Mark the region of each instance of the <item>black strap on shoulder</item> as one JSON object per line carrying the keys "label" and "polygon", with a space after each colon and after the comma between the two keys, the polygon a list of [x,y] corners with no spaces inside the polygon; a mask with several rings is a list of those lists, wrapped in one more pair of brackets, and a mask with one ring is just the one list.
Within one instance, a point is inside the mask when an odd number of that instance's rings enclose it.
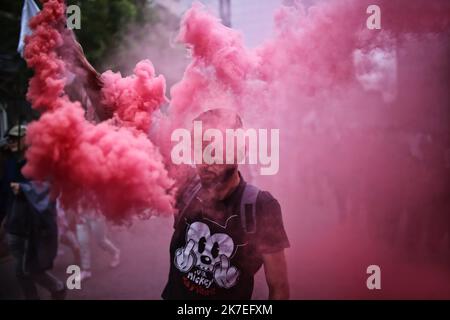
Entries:
{"label": "black strap on shoulder", "polygon": [[241,222],[244,229],[247,233],[256,233],[256,205],[257,197],[259,193],[259,189],[253,185],[246,183],[241,200],[240,208]]}
{"label": "black strap on shoulder", "polygon": [[195,180],[188,188],[183,196],[183,207],[179,212],[178,217],[182,217],[186,210],[189,206],[201,188],[201,183],[199,179],[195,179]]}
{"label": "black strap on shoulder", "polygon": [[[248,233],[252,234],[256,232],[256,203],[258,195],[260,190],[256,187],[250,184],[246,183],[242,196],[240,205],[240,209],[241,223],[244,230]],[[201,183],[199,179],[197,179],[188,187],[183,196],[183,208],[179,212],[177,216],[178,218],[182,217],[189,206],[200,190],[201,188]]]}

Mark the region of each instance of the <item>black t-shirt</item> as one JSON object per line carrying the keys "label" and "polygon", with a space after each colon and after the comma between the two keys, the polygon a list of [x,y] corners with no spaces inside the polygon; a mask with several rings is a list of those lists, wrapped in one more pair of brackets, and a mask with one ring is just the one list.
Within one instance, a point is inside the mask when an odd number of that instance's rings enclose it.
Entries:
{"label": "black t-shirt", "polygon": [[[214,210],[221,211],[223,217],[217,221],[211,220],[210,216],[203,213],[211,208],[206,208],[199,197],[195,197],[181,216],[175,220],[174,229],[170,247],[170,269],[168,282],[162,294],[163,299],[250,299],[253,291],[254,275],[263,264],[262,254],[274,253],[290,246],[283,224],[280,205],[276,199],[267,191],[260,191],[256,201],[256,233],[247,233],[241,224],[240,209],[241,198],[246,184],[242,177],[238,186],[226,199],[215,203]],[[183,210],[184,204],[179,201],[178,208]]]}

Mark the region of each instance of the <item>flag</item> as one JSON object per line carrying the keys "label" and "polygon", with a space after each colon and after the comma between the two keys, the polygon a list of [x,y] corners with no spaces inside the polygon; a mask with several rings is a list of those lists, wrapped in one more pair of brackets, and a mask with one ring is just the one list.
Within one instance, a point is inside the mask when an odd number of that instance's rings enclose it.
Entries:
{"label": "flag", "polygon": [[25,0],[24,3],[22,11],[21,22],[21,28],[19,41],[17,50],[23,58],[24,42],[26,36],[31,34],[32,32],[29,26],[29,22],[31,18],[38,14],[40,10],[36,3],[32,0]]}

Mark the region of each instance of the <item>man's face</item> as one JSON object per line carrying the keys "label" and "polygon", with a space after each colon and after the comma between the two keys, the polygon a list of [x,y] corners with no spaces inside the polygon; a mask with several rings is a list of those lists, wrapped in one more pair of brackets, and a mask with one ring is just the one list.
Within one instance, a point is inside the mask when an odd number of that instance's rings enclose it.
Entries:
{"label": "man's face", "polygon": [[[203,164],[196,164],[196,169],[203,187],[206,188],[214,188],[221,185],[226,182],[232,177],[238,166],[235,158],[234,163],[226,164],[225,161],[226,154],[225,152],[221,155],[223,164],[210,164],[204,163],[205,159],[203,159]],[[202,150],[202,155],[206,154],[205,153],[206,143],[203,143]],[[225,135],[225,128],[218,128],[222,132],[223,138]],[[216,150],[210,152],[213,157],[216,155]],[[223,146],[226,151],[226,143],[224,138]],[[206,127],[205,130],[212,128],[210,127]]]}
{"label": "man's face", "polygon": [[[226,140],[226,129],[234,129],[236,125],[236,115],[226,115],[219,117],[213,117],[202,119],[198,119],[195,121],[202,121],[202,126],[201,139],[203,139],[204,134],[207,130],[212,129],[220,132],[222,139],[223,139],[221,145],[223,149],[222,151],[222,155],[216,155],[216,152],[221,152],[215,149],[205,153],[213,157],[219,156],[221,159],[223,164],[209,164],[205,163],[205,159],[203,159],[202,164],[196,164],[196,169],[203,187],[207,189],[214,189],[221,186],[229,180],[237,170],[238,166],[236,157],[233,163],[225,164],[227,158],[228,160]],[[203,142],[202,145],[202,156],[204,156],[206,148],[209,143]],[[193,131],[191,137],[195,137],[194,133]],[[192,141],[192,146],[194,146],[194,141]]]}
{"label": "man's face", "polygon": [[196,166],[197,172],[199,176],[203,187],[207,188],[216,186],[221,184],[227,181],[234,173],[237,169],[237,164],[197,164]]}

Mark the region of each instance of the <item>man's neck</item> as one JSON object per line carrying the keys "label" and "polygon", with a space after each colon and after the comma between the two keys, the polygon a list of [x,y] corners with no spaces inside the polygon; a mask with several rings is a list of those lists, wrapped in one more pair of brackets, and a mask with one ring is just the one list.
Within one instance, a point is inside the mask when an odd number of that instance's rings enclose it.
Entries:
{"label": "man's neck", "polygon": [[204,208],[203,214],[215,220],[220,220],[224,219],[225,211],[218,209],[217,204],[222,200],[228,197],[232,192],[236,190],[240,182],[240,176],[237,170],[232,177],[228,180],[226,184],[222,184],[213,191],[213,190],[206,191],[206,197],[202,197],[203,199],[203,204],[206,205]]}
{"label": "man's neck", "polygon": [[228,197],[236,188],[239,184],[241,179],[237,169],[233,174],[225,183],[221,183],[212,188],[202,189],[200,197],[205,201],[211,203],[222,200]]}
{"label": "man's neck", "polygon": [[237,187],[239,184],[241,179],[237,170],[236,169],[232,176],[227,182],[226,184],[221,185],[221,186],[220,190],[216,190],[217,194],[217,198],[218,200],[222,200],[229,196]]}

